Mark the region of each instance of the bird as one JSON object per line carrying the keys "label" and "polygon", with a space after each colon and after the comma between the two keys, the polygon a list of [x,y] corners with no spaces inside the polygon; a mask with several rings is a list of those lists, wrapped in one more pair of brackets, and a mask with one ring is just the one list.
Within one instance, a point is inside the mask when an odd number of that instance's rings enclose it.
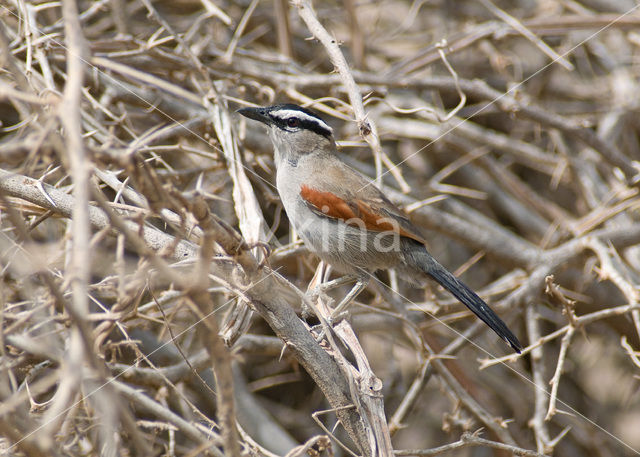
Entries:
{"label": "bird", "polygon": [[523,346],[508,327],[478,295],[444,267],[427,251],[425,238],[404,212],[395,205],[367,178],[343,162],[338,156],[332,128],[313,110],[289,103],[263,107],[245,107],[236,111],[243,116],[266,125],[273,146],[277,189],[286,214],[307,247],[321,259],[345,275],[345,281],[355,281],[355,285],[335,309],[341,309],[351,301],[366,287],[368,280],[375,271],[395,268],[402,277],[420,285],[426,277],[434,280],[468,308],[519,354]]}

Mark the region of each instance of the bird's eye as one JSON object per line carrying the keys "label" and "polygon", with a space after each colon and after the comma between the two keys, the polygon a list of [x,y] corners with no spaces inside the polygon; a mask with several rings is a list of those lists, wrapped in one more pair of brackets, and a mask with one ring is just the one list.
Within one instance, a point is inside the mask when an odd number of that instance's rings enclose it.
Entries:
{"label": "bird's eye", "polygon": [[297,118],[293,117],[289,118],[286,120],[288,127],[298,127],[299,123],[299,121]]}

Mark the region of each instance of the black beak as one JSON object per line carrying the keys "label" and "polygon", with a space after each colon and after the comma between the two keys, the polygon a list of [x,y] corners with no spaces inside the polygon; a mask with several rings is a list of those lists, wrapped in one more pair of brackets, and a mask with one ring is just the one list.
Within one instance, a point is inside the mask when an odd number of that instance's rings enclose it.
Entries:
{"label": "black beak", "polygon": [[272,123],[271,119],[268,115],[267,109],[261,107],[253,108],[249,107],[247,108],[242,108],[236,111],[238,113],[246,117],[263,123],[268,125]]}

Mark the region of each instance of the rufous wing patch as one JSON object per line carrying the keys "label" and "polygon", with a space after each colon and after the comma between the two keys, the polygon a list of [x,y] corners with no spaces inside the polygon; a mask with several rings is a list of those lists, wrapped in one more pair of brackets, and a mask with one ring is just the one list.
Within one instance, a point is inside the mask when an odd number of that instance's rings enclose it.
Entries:
{"label": "rufous wing patch", "polygon": [[350,206],[341,198],[330,192],[324,192],[313,189],[303,184],[301,187],[300,195],[306,203],[312,206],[318,211],[330,218],[340,219],[345,221],[351,219],[359,217]]}
{"label": "rufous wing patch", "polygon": [[349,225],[357,227],[363,227],[370,231],[381,232],[393,232],[420,242],[424,242],[421,236],[404,229],[397,219],[380,214],[369,204],[362,200],[355,200],[350,204],[343,199],[331,192],[325,192],[313,189],[306,185],[302,185],[300,195],[305,202],[312,207],[319,213],[327,217],[339,220]]}

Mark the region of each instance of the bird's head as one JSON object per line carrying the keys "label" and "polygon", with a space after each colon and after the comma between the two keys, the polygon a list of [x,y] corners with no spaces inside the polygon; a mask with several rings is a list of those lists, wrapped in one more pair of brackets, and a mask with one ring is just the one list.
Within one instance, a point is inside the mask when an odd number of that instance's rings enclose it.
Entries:
{"label": "bird's head", "polygon": [[329,125],[313,111],[294,104],[281,104],[268,107],[242,108],[237,112],[248,118],[261,122],[267,126],[268,130],[276,152],[276,160],[284,159],[289,161],[296,160],[304,155],[312,153],[322,153],[322,151],[332,150],[334,146],[333,131]]}

